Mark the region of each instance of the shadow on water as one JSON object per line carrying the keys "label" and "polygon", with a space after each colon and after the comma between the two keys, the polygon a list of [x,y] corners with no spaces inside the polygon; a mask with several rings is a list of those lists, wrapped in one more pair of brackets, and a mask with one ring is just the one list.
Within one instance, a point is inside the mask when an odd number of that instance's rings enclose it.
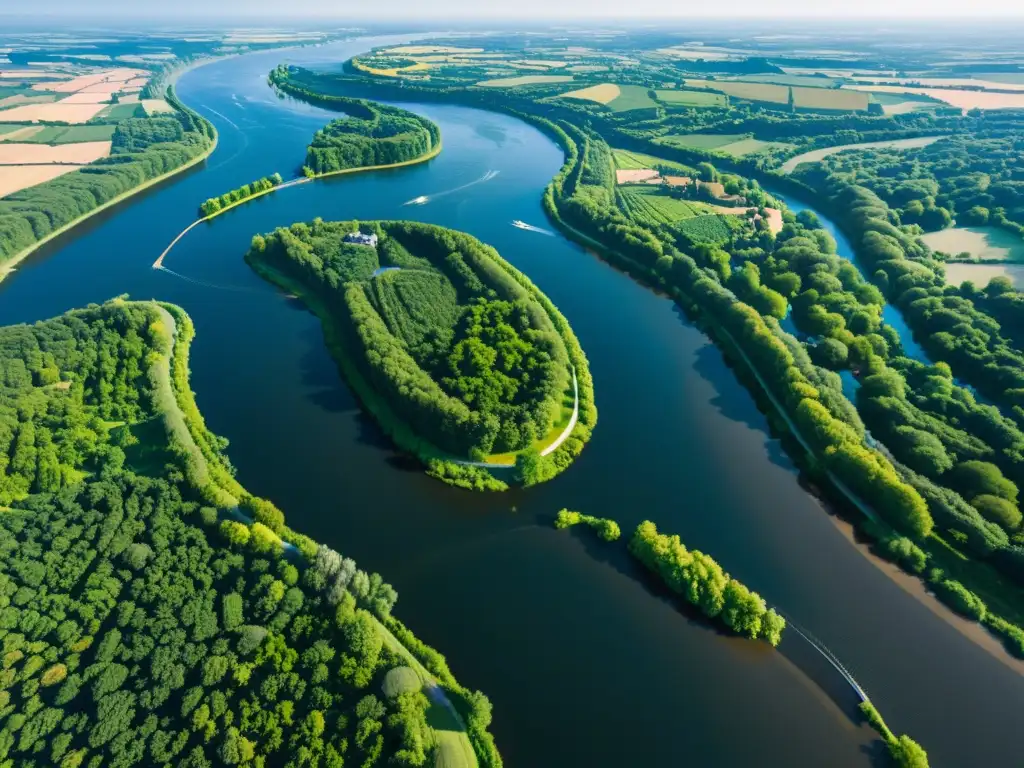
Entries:
{"label": "shadow on water", "polygon": [[[606,542],[600,539],[594,531],[583,525],[579,525],[562,532],[573,537],[593,560],[609,567],[640,585],[648,595],[672,607],[690,626],[728,640],[743,643],[743,653],[762,656],[778,651],[829,699],[857,727],[867,727],[859,706],[862,700],[856,688],[829,658],[831,652],[804,630],[800,631],[790,623],[784,632],[782,641],[776,649],[771,649],[767,644],[738,636],[716,620],[709,619],[696,607],[674,592],[658,577],[629,554],[627,542],[630,532],[624,530],[622,539],[617,542]],[[878,739],[870,744],[861,746],[861,750],[873,766],[891,765],[884,742]],[[535,522],[542,527],[552,527],[555,519],[550,515],[538,515]]]}

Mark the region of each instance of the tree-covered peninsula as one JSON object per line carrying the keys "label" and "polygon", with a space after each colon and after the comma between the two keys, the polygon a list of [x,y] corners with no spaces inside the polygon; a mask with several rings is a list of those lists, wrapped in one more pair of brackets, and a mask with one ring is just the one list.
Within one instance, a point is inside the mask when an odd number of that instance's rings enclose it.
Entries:
{"label": "tree-covered peninsula", "polygon": [[307,150],[303,171],[309,177],[354,169],[404,164],[428,158],[436,154],[441,148],[440,129],[432,121],[403,109],[360,99],[317,92],[292,79],[289,68],[282,65],[272,71],[269,78],[272,85],[281,92],[346,113],[346,117],[332,121],[316,133]]}
{"label": "tree-covered peninsula", "polygon": [[441,655],[424,645],[390,613],[398,595],[379,575],[365,573],[350,559],[289,529],[275,505],[250,495],[234,480],[221,440],[207,431],[187,385],[190,318],[174,305],[117,300],[44,322],[0,329],[0,764],[24,766],[267,766],[502,765],[489,733],[490,706],[484,696],[459,686]]}
{"label": "tree-covered peninsula", "polygon": [[585,357],[565,318],[534,285],[490,248],[464,233],[416,222],[327,222],[316,220],[255,237],[246,259],[263,276],[300,296],[322,319],[331,349],[351,386],[398,445],[422,458],[433,475],[465,487],[500,489],[512,478],[528,485],[545,480],[567,467],[582,449],[596,420],[592,383]]}

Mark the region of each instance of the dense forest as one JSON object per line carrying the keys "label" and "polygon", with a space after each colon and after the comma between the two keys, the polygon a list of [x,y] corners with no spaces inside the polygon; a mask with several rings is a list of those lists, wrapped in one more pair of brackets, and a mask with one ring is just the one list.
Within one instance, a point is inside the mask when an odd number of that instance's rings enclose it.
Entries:
{"label": "dense forest", "polygon": [[819,163],[809,164],[800,169],[802,178],[813,186],[822,187],[834,184],[856,184],[867,188],[881,197],[904,225],[919,225],[924,232],[941,229],[950,225],[954,219],[960,225],[996,225],[1024,237],[1024,133],[1017,128],[1006,129],[986,124],[985,130],[951,137],[920,148],[898,150],[881,148],[833,154]]}
{"label": "dense forest", "polygon": [[441,140],[439,128],[431,121],[400,108],[359,99],[328,95],[309,90],[291,79],[289,69],[282,64],[270,73],[270,82],[283,93],[345,112],[347,117],[332,121],[316,133],[308,148],[303,170],[308,175],[317,175],[355,168],[391,165],[417,159],[430,154],[439,148]]}
{"label": "dense forest", "polygon": [[70,173],[0,198],[0,264],[65,226],[126,192],[179,167],[209,151],[216,139],[214,127],[197,114],[180,103],[170,87],[166,99],[176,108],[173,113],[154,117],[130,118],[119,123],[113,135],[111,155]]}
{"label": "dense forest", "polygon": [[[336,357],[372,412],[401,446],[428,461],[462,456],[479,462],[490,455],[532,450],[563,417],[573,367],[581,384],[579,428],[550,459],[551,472],[564,468],[581,449],[595,420],[591,386],[584,356],[565,321],[535,287],[490,249],[466,234],[414,222],[325,222],[317,220],[256,237],[246,259],[268,279],[298,284],[304,294],[312,294],[334,331]],[[527,483],[545,479],[549,472],[536,468],[533,456]],[[450,466],[440,475],[449,480]]]}
{"label": "dense forest", "polygon": [[[188,317],[175,307],[117,301],[37,324],[0,329],[0,505],[0,634],[4,666],[0,678],[0,761],[18,766],[247,765],[464,765],[460,741],[468,741],[484,766],[502,764],[486,728],[491,716],[487,698],[459,687],[441,656],[421,643],[390,614],[398,595],[376,574],[363,573],[352,560],[289,530],[275,505],[243,493],[238,506],[215,508],[192,482],[172,447],[175,421],[160,393],[160,376],[179,371],[180,338]],[[190,423],[183,428],[198,436],[202,425]],[[176,419],[193,422],[201,416],[178,413]]]}

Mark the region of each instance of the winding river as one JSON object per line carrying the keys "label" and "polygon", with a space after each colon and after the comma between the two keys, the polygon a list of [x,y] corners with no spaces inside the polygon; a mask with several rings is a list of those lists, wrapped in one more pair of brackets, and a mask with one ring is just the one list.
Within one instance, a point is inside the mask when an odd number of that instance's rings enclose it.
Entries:
{"label": "winding river", "polygon": [[[226,59],[185,74],[178,87],[181,98],[217,124],[221,144],[206,164],[90,222],[22,264],[0,287],[0,323],[32,321],[123,293],[178,302],[193,316],[197,331],[191,361],[197,400],[212,430],[227,437],[242,484],[286,509],[291,525],[383,573],[401,594],[396,613],[426,641],[443,651],[463,684],[486,691],[496,708],[493,729],[509,767],[698,765],[867,766],[877,757],[875,734],[851,717],[856,696],[796,633],[789,632],[779,651],[725,635],[683,611],[638,571],[622,551],[585,534],[554,530],[550,520],[562,506],[616,519],[627,532],[645,518],[711,554],[731,572],[830,648],[875,701],[893,728],[919,739],[939,766],[1011,765],[1019,762],[1017,724],[1024,707],[1024,679],[1002,651],[984,647],[961,622],[852,541],[847,524],[830,515],[804,488],[763,418],[713,346],[667,301],[560,237],[511,226],[514,219],[545,228],[539,195],[561,164],[561,151],[540,132],[512,118],[457,106],[410,105],[441,125],[445,150],[426,165],[305,184],[259,199],[193,229],[166,258],[167,272],[150,269],[155,258],[194,216],[199,201],[275,171],[291,177],[314,130],[332,115],[321,109],[274,97],[265,76],[281,60],[325,68],[383,41],[363,39],[330,46]],[[444,486],[410,467],[363,415],[326,352],[317,319],[253,275],[241,258],[253,233],[313,218],[413,218],[463,229],[495,247],[546,292],[571,322],[591,362],[600,419],[591,443],[569,471],[537,489],[479,496]]]}

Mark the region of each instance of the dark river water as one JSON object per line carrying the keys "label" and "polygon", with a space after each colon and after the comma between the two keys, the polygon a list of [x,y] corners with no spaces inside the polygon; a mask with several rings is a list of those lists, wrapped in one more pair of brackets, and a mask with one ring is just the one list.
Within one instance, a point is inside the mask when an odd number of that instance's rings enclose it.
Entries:
{"label": "dark river water", "polygon": [[[854,694],[797,634],[789,631],[780,650],[724,635],[684,611],[632,565],[623,548],[551,527],[552,517],[563,506],[616,519],[627,533],[644,518],[714,556],[725,568],[826,644],[852,672],[896,730],[909,732],[929,749],[934,765],[985,766],[1020,764],[1016,729],[1024,704],[1024,679],[1004,661],[966,637],[946,611],[936,612],[863,554],[840,522],[800,486],[793,467],[715,348],[671,304],[561,237],[513,228],[514,218],[547,229],[540,203],[541,190],[562,163],[561,151],[538,131],[512,118],[456,106],[410,105],[441,125],[445,151],[427,165],[314,182],[254,201],[192,231],[165,261],[178,276],[149,268],[162,249],[193,218],[199,201],[270,173],[294,174],[311,134],[332,116],[323,110],[276,98],[266,86],[266,73],[281,60],[326,67],[377,43],[367,39],[321,48],[245,56],[208,65],[182,77],[178,94],[217,125],[222,141],[208,163],[98,219],[26,262],[0,288],[0,322],[32,321],[120,294],[174,301],[191,313],[198,331],[191,360],[193,389],[212,430],[231,439],[230,453],[245,487],[283,507],[291,525],[385,575],[400,593],[396,614],[445,655],[462,683],[485,691],[495,704],[494,731],[508,766],[520,767],[700,765],[847,766],[871,764],[874,735],[851,717]],[[253,275],[241,259],[253,233],[313,218],[415,218],[465,230],[492,245],[536,282],[569,318],[591,362],[600,419],[592,441],[570,471],[537,489],[479,496],[447,487],[409,468],[360,410],[325,350],[318,320]],[[402,205],[421,195],[433,196],[425,206]]]}

